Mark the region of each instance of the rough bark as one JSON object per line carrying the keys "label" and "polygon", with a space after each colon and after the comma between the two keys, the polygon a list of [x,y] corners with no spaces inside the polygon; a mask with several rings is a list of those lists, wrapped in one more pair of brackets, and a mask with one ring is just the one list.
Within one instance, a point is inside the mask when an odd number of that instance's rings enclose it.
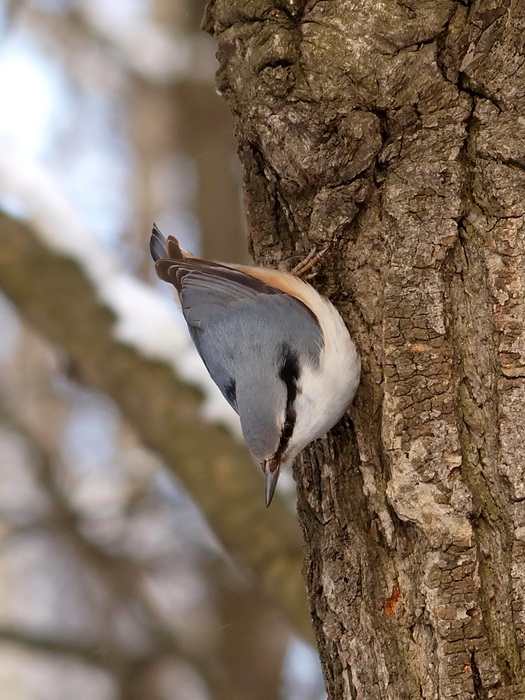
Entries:
{"label": "rough bark", "polygon": [[525,126],[525,4],[519,0],[422,0],[405,2],[361,0],[211,0],[203,24],[219,43],[218,86],[232,108],[245,178],[246,204],[255,258],[268,264],[327,243],[331,247],[315,285],[336,302],[361,350],[364,366],[362,383],[351,417],[305,453],[295,469],[306,552],[304,571],[329,698],[371,700],[470,698],[524,699],[525,614],[525,266]]}

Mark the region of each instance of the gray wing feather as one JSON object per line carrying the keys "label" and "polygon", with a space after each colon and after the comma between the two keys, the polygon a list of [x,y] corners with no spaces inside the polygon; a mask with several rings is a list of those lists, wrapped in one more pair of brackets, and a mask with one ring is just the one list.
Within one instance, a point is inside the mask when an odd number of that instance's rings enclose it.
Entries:
{"label": "gray wing feather", "polygon": [[183,277],[181,288],[181,305],[186,321],[190,326],[202,328],[215,316],[223,312],[231,304],[256,297],[259,293],[251,286],[244,285],[230,279],[213,274],[193,270]]}
{"label": "gray wing feather", "polygon": [[195,345],[213,379],[232,406],[236,408],[233,387],[239,382],[252,381],[256,383],[258,377],[269,371],[277,378],[285,356],[290,352],[296,354],[303,362],[318,368],[320,352],[323,346],[323,338],[320,326],[303,304],[295,298],[283,293],[278,295],[253,295],[214,310],[209,299],[205,304],[209,310],[218,312],[208,314],[208,323],[196,325],[188,324]]}

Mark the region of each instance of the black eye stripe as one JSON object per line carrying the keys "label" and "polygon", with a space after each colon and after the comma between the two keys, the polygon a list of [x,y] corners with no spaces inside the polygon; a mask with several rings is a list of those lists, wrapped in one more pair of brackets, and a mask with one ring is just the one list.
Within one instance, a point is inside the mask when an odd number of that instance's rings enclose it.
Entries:
{"label": "black eye stripe", "polygon": [[288,422],[287,421],[284,425],[282,433],[282,437],[288,439],[290,438],[293,433],[294,427],[292,423]]}
{"label": "black eye stripe", "polygon": [[280,378],[286,386],[287,392],[287,401],[285,419],[281,435],[279,446],[275,455],[276,460],[281,458],[293,434],[296,420],[295,401],[297,394],[297,382],[300,374],[298,358],[297,354],[288,345],[282,345],[282,364],[279,373]]}
{"label": "black eye stripe", "polygon": [[284,345],[282,349],[283,361],[279,374],[280,378],[286,385],[289,392],[293,390],[293,399],[295,399],[297,388],[296,384],[299,377],[299,366],[297,354],[291,350],[288,346]]}

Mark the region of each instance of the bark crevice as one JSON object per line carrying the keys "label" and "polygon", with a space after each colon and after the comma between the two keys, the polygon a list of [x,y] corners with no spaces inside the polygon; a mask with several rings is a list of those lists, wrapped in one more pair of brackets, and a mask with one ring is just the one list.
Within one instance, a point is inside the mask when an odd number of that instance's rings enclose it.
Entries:
{"label": "bark crevice", "polygon": [[[257,142],[261,155],[280,176],[265,187],[278,188],[291,225],[280,239],[275,217],[261,206],[249,218],[255,252],[262,261],[281,251],[329,242],[333,251],[314,283],[337,303],[363,354],[363,379],[352,413],[354,430],[339,430],[310,449],[295,469],[306,552],[304,569],[330,698],[431,699],[491,697],[500,700],[525,698],[521,667],[525,644],[523,605],[525,550],[520,534],[525,517],[515,506],[525,494],[524,440],[517,426],[524,423],[525,316],[518,305],[525,301],[525,213],[523,203],[525,150],[518,117],[525,109],[522,45],[525,12],[518,2],[494,0],[465,3],[435,0],[404,4],[337,0],[307,4],[299,27],[278,29],[281,45],[272,55],[295,55],[301,67],[289,65],[285,92],[276,72],[274,87],[249,72],[250,51],[235,53],[229,36],[222,69],[241,142]],[[253,178],[249,158],[244,161],[249,213],[265,183]],[[254,53],[263,39],[248,31],[243,36]],[[223,8],[235,5],[234,0],[217,1]]]}

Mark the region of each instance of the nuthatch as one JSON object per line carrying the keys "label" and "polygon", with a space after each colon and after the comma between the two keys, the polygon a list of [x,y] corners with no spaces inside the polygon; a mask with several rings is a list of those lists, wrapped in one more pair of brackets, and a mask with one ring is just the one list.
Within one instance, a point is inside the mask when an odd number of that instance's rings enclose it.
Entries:
{"label": "nuthatch", "polygon": [[262,466],[265,477],[265,498],[267,507],[272,499],[281,467],[289,466],[304,447],[329,431],[341,417],[353,399],[359,384],[361,365],[355,346],[341,317],[333,305],[310,285],[290,274],[263,268],[206,261],[182,250],[174,237],[165,238],[155,226],[149,243],[158,276],[175,287],[192,339],[211,377],[239,416],[243,435],[250,450]]}

